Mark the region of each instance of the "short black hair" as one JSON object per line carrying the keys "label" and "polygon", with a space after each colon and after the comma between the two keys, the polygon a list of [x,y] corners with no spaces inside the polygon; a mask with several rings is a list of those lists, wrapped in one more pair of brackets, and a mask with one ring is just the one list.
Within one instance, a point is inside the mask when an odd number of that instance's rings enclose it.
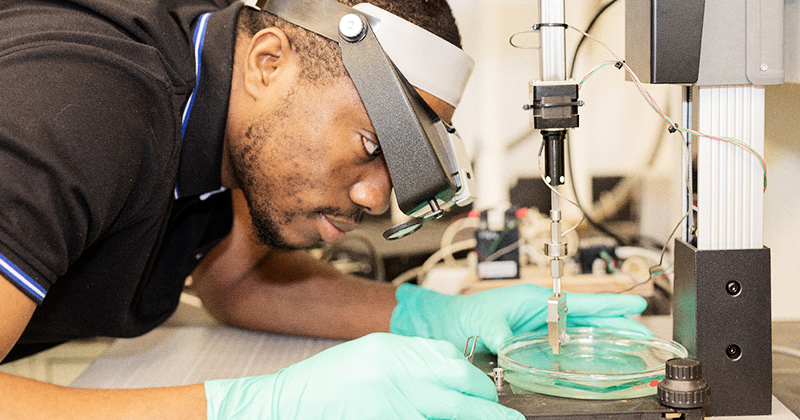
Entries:
{"label": "short black hair", "polygon": [[[341,59],[341,51],[337,43],[279,18],[275,15],[244,6],[238,17],[237,34],[249,39],[259,31],[268,27],[276,27],[285,32],[294,50],[303,61],[301,75],[304,80],[317,84],[322,84],[347,74]],[[368,2],[417,25],[461,48],[461,37],[451,9],[446,0],[337,0],[351,7],[359,3]]]}

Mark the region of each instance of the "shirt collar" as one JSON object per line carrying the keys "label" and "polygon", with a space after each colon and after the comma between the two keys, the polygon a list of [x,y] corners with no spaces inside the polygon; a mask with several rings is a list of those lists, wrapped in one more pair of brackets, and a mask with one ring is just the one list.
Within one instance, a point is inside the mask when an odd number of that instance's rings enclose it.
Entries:
{"label": "shirt collar", "polygon": [[235,2],[230,6],[213,13],[208,19],[205,36],[195,50],[200,59],[196,61],[199,66],[199,76],[190,106],[187,110],[185,129],[183,134],[179,168],[176,186],[176,198],[202,194],[220,190],[223,144],[230,93],[237,18],[242,3]]}

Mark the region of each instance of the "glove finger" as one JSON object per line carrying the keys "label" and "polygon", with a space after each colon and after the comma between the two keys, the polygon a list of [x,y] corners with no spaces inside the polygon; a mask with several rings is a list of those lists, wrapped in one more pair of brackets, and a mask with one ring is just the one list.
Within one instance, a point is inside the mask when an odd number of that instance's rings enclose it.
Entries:
{"label": "glove finger", "polygon": [[568,317],[568,326],[582,326],[630,331],[642,334],[648,337],[654,336],[653,332],[645,326],[638,322],[623,316],[609,317],[576,317]]}
{"label": "glove finger", "polygon": [[[436,381],[437,385],[459,393],[480,398],[489,401],[497,402],[497,397],[496,388],[488,375],[473,365],[460,353],[456,353],[454,356],[442,358],[437,365],[430,367],[432,376]],[[435,344],[449,347],[453,349],[452,343],[441,341],[434,341]]]}
{"label": "glove finger", "polygon": [[639,314],[645,310],[647,306],[647,302],[643,297],[636,295],[627,295],[607,293],[599,294],[567,293],[567,299],[568,315],[577,316],[597,316],[604,317]]}
{"label": "glove finger", "polygon": [[[441,340],[421,339],[417,348],[423,352],[427,361],[427,375],[418,378],[412,387],[404,389],[405,394],[414,407],[427,418],[459,419],[464,418],[507,418],[504,416],[498,416],[498,412],[506,413],[508,409],[497,404],[498,399],[496,389],[491,379],[482,371],[467,361],[451,342]],[[462,417],[470,412],[475,413],[487,412],[492,416],[476,417]]]}
{"label": "glove finger", "polygon": [[469,395],[465,395],[453,390],[437,389],[426,393],[417,406],[421,414],[428,419],[480,420],[491,419],[524,420],[525,418],[521,413],[503,406],[496,402]]}
{"label": "glove finger", "polygon": [[[479,341],[483,343],[485,349],[494,354],[496,354],[502,342],[514,335],[510,327],[507,322],[498,322],[488,328],[484,328],[481,332],[486,335],[480,336]],[[475,351],[482,352],[483,349],[479,348]]]}

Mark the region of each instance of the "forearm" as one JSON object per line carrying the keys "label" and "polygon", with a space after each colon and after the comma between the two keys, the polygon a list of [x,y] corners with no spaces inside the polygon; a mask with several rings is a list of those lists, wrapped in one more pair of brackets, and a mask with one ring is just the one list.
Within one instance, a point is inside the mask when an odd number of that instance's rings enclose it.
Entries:
{"label": "forearm", "polygon": [[239,190],[233,190],[234,221],[230,234],[207,255],[192,274],[194,287],[205,306],[214,316],[225,323],[244,328],[290,334],[342,339],[351,339],[373,332],[388,332],[392,312],[396,304],[394,286],[342,274],[327,263],[314,258],[304,251],[277,251],[254,241],[251,221],[246,203]]}
{"label": "forearm", "polygon": [[351,339],[373,332],[388,332],[392,312],[396,304],[394,285],[357,278],[340,273],[329,264],[315,259],[303,251],[288,252],[268,250],[250,265],[231,265],[229,261],[211,256],[212,260],[203,264],[194,274],[196,289],[208,310],[223,322],[244,328],[290,334],[343,339]]}
{"label": "forearm", "polygon": [[124,419],[128,420],[143,419],[153,420],[162,419],[188,420],[193,419],[206,419],[206,404],[203,384],[175,387],[122,390],[104,390],[82,389],[63,387],[11,375],[0,373],[0,411],[3,419],[14,420],[57,420],[62,419],[101,420]]}

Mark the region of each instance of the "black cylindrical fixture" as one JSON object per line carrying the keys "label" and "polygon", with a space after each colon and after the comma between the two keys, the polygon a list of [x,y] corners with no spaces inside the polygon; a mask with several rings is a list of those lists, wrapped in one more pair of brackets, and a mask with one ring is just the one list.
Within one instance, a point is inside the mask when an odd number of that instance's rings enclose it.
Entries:
{"label": "black cylindrical fixture", "polygon": [[566,134],[566,130],[542,130],[541,133],[543,137],[545,153],[545,174],[549,179],[550,186],[556,186],[564,184],[565,180],[564,165],[564,142]]}
{"label": "black cylindrical fixture", "polygon": [[684,409],[699,408],[708,404],[709,400],[708,385],[702,378],[702,370],[700,361],[689,358],[674,358],[665,362],[665,377],[658,385],[657,391],[661,404],[671,407]]}

